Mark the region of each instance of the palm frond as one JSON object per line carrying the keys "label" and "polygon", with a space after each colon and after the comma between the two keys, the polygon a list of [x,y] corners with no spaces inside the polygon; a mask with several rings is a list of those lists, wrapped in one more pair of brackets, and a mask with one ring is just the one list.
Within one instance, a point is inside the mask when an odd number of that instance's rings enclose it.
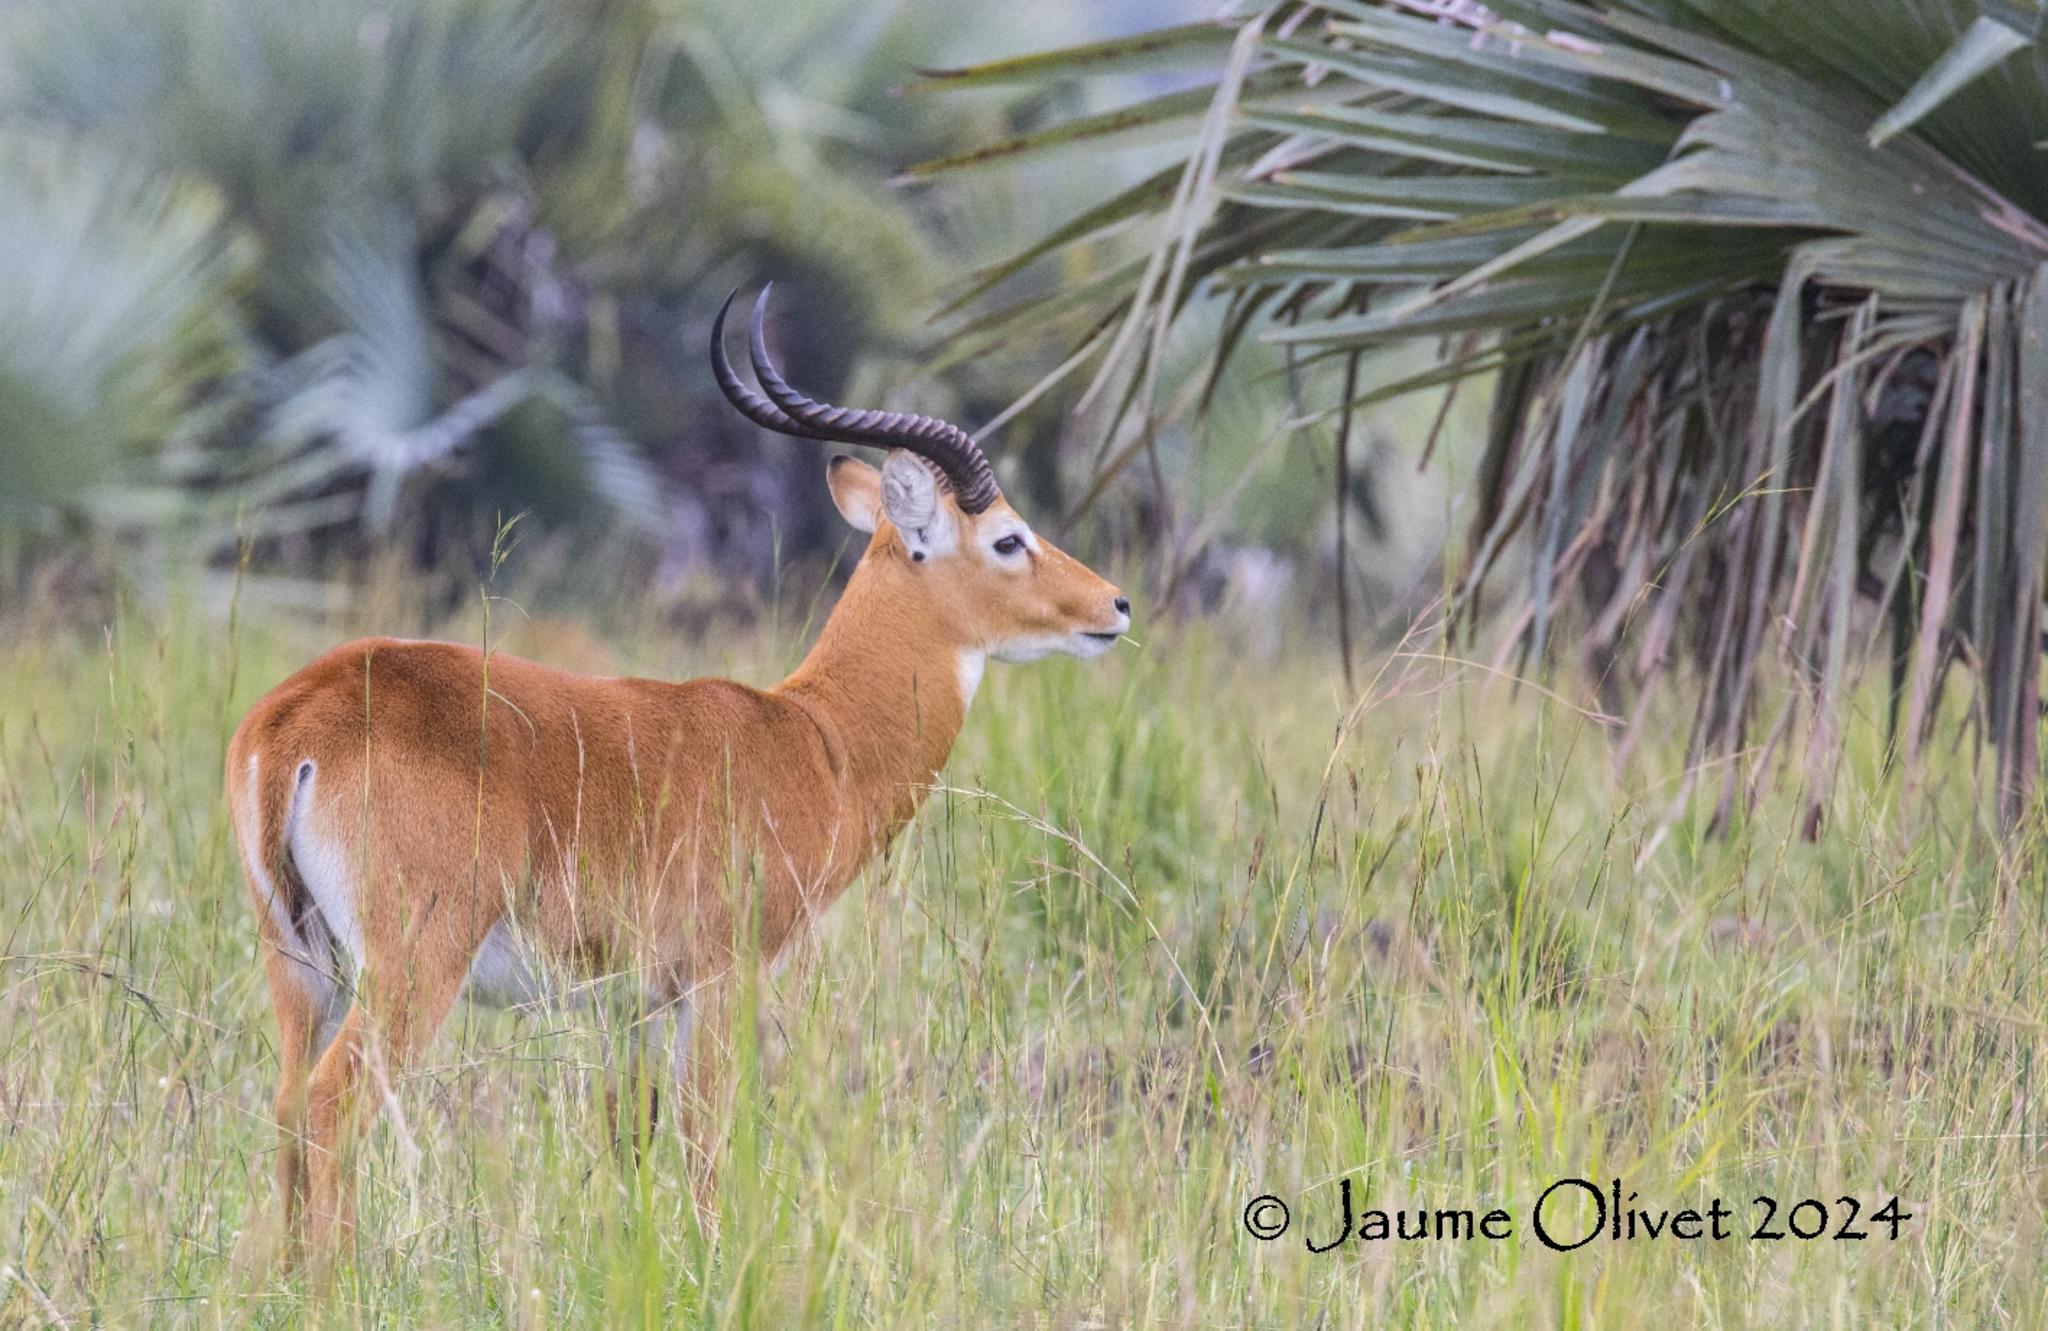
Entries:
{"label": "palm frond", "polygon": [[[1793,707],[1767,717],[1761,677],[1787,668],[1816,723],[1806,771],[1814,820],[1824,808],[1856,663],[1878,648],[1892,655],[1900,748],[1910,763],[1938,719],[1940,683],[1958,660],[1974,667],[1978,723],[2000,752],[1997,802],[2008,819],[2029,807],[2037,779],[2043,565],[2048,556],[2048,363],[2038,323],[2048,306],[2048,187],[2035,146],[2048,137],[2048,75],[2033,4],[1960,0],[1617,0],[1325,0],[1269,6],[1239,29],[1253,55],[1238,87],[1220,65],[1209,116],[1176,171],[1077,218],[989,279],[1065,250],[1106,256],[1057,303],[1041,296],[979,321],[982,344],[1059,306],[1095,357],[1095,381],[1128,372],[1145,410],[1160,337],[1199,288],[1261,315],[1227,322],[1209,373],[1250,330],[1332,364],[1416,337],[1443,338],[1444,366],[1430,381],[1494,374],[1494,421],[1479,474],[1460,606],[1469,614],[1487,583],[1519,579],[1506,651],[1550,653],[1568,592],[1582,608],[1580,651],[1641,686],[1631,716],[1645,725],[1657,684],[1687,661],[1697,703],[1688,780],[1720,758],[1722,816],[1743,798],[1741,761],[1781,747]],[[1099,339],[1100,327],[1151,328],[1154,337]],[[1113,239],[1138,229],[1144,263]],[[1175,262],[1183,284],[1156,278]]]}
{"label": "palm frond", "polygon": [[8,311],[0,341],[0,521],[23,521],[39,511],[80,506],[132,512],[146,490],[164,483],[152,446],[175,429],[209,384],[236,369],[243,352],[223,311],[226,292],[249,256],[221,226],[222,203],[203,188],[168,184],[130,162],[35,138],[0,135],[0,307]]}

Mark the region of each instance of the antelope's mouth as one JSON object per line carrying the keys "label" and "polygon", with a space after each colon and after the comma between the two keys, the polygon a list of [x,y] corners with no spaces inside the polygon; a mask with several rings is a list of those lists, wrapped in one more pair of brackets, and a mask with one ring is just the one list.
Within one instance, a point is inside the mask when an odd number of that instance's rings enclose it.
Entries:
{"label": "antelope's mouth", "polygon": [[1122,631],[1099,632],[1091,631],[1083,631],[1082,636],[1106,644],[1113,644],[1123,636]]}

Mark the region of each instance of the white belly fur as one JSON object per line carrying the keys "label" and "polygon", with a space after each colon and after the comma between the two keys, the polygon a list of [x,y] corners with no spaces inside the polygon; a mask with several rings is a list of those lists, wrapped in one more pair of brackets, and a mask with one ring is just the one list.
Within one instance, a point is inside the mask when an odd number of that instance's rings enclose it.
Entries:
{"label": "white belly fur", "polygon": [[471,963],[463,995],[471,1001],[485,1006],[505,1008],[542,1004],[555,1005],[562,1001],[561,987],[553,982],[542,956],[508,921],[501,921],[492,927]]}

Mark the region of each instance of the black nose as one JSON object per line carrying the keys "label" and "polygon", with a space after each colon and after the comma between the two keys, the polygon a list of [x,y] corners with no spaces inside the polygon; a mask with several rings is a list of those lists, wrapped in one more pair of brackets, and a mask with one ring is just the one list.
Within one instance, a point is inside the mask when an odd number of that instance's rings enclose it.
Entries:
{"label": "black nose", "polygon": [[1130,608],[1130,603],[1127,597],[1119,596],[1114,601],[1114,608],[1120,613],[1128,615]]}

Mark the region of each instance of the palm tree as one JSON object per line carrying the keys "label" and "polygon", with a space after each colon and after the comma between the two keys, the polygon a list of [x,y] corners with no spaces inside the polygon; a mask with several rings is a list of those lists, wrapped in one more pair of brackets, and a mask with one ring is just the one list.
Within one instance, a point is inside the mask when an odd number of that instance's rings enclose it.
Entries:
{"label": "palm tree", "polygon": [[[2048,57],[2034,0],[1291,0],[1133,39],[934,75],[940,85],[1049,84],[1122,68],[1176,65],[1198,81],[1107,115],[1047,127],[934,169],[1168,134],[1181,145],[1172,164],[983,274],[962,299],[979,298],[1051,254],[1090,256],[1093,267],[966,324],[969,342],[1045,326],[1067,330],[1088,399],[1121,402],[1142,425],[1157,408],[1162,349],[1205,297],[1227,303],[1204,372],[1215,374],[1250,335],[1329,368],[1324,410],[1342,449],[1359,406],[1423,386],[1478,381],[1492,401],[1455,611],[1469,625],[1483,585],[1515,580],[1507,637],[1524,654],[1554,653],[1562,612],[1604,673],[1634,680],[1628,744],[1664,678],[1683,672],[1697,693],[1688,772],[1721,771],[1720,817],[1745,797],[1736,757],[1789,748],[1795,713],[1811,709],[1805,761],[1810,830],[1827,802],[1856,667],[1874,647],[1890,661],[1893,734],[1910,767],[1936,723],[1948,668],[1969,667],[1976,725],[1996,748],[1996,804],[2008,822],[2029,808],[2038,779],[2043,582],[2048,533]],[[1425,372],[1374,383],[1368,352],[1421,337],[1441,348]],[[1768,704],[1759,683],[1782,660],[1801,686]]]}
{"label": "palm tree", "polygon": [[815,480],[783,485],[778,459],[718,398],[702,366],[709,317],[728,288],[771,271],[799,289],[787,305],[832,313],[776,329],[798,371],[828,391],[859,367],[852,349],[888,343],[915,310],[929,251],[913,206],[871,187],[907,154],[946,142],[938,109],[883,126],[863,117],[909,69],[910,17],[817,0],[768,7],[682,0],[24,0],[0,8],[0,296],[12,316],[0,346],[1,529],[151,531],[174,525],[220,560],[252,537],[276,568],[290,552],[365,548],[399,539],[487,540],[493,514],[531,508],[544,519],[639,531],[672,562],[758,569],[826,527],[804,520]]}
{"label": "palm tree", "polygon": [[0,136],[0,236],[7,237],[8,260],[0,266],[0,424],[0,525],[29,521],[33,514],[66,505],[101,514],[147,514],[173,498],[155,483],[160,452],[177,452],[204,402],[203,383],[240,362],[235,327],[220,315],[227,290],[245,266],[245,258],[221,238],[219,201],[202,189],[159,179],[122,161],[79,155],[59,143]]}

